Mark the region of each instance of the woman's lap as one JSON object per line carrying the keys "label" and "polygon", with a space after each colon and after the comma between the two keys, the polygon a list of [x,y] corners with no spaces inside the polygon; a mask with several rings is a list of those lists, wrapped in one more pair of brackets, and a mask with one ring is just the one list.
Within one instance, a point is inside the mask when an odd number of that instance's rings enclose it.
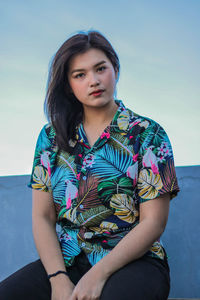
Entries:
{"label": "woman's lap", "polygon": [[9,300],[13,299],[18,300],[51,300],[51,287],[45,270],[40,260],[36,261],[31,263],[25,266],[21,269],[17,271],[7,278],[0,283],[0,299],[5,300]]}
{"label": "woman's lap", "polygon": [[[113,274],[111,276],[107,281],[102,291],[101,300],[161,300],[166,300],[169,292],[169,273],[166,266],[162,261],[148,257],[144,257],[128,264]],[[5,300],[17,299],[24,300],[51,300],[51,287],[49,281],[48,281],[46,272],[40,260],[38,260],[29,264],[13,274],[2,282],[0,284],[0,299]],[[92,267],[82,253],[77,260],[75,266],[68,268],[69,277],[75,285],[81,277]]]}
{"label": "woman's lap", "polygon": [[145,257],[132,262],[122,268],[113,274],[107,281],[102,292],[101,300],[119,300],[123,299],[128,300],[167,300],[169,292],[170,286],[170,282],[168,265],[156,259],[149,257]]}

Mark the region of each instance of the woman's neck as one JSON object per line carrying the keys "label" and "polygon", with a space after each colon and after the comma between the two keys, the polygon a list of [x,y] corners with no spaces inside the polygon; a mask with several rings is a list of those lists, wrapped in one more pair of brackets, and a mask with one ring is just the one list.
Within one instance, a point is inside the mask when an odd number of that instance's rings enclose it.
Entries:
{"label": "woman's neck", "polygon": [[118,108],[118,105],[114,102],[116,101],[113,101],[103,107],[85,107],[84,105],[84,109],[83,126],[86,127],[92,127],[96,128],[109,125],[115,114]]}

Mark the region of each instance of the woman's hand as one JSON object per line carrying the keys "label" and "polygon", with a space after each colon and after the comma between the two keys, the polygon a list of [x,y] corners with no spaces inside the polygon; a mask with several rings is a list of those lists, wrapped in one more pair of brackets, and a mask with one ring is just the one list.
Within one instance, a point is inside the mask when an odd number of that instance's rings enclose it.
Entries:
{"label": "woman's hand", "polygon": [[69,300],[73,292],[75,286],[71,281],[69,278],[65,278],[63,275],[57,276],[51,279],[51,290],[52,288],[51,300]]}
{"label": "woman's hand", "polygon": [[94,266],[81,278],[75,287],[71,296],[69,300],[99,300],[104,285],[108,278],[108,276],[107,276]]}

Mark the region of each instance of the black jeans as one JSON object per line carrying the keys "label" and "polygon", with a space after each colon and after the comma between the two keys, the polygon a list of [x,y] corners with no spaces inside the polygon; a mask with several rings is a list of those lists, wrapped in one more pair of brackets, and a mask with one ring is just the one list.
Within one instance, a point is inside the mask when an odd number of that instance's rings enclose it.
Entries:
{"label": "black jeans", "polygon": [[[167,300],[169,292],[170,286],[169,268],[167,260],[163,261],[159,259],[143,256],[143,257],[132,262],[112,274],[105,284],[101,296],[100,300]],[[30,263],[7,278],[0,283],[0,299],[3,300],[51,300],[51,287],[45,270],[40,260],[37,261]],[[71,280],[75,285],[79,280],[91,267],[91,266],[84,253],[81,253],[76,259],[74,266],[67,268],[68,273]]]}

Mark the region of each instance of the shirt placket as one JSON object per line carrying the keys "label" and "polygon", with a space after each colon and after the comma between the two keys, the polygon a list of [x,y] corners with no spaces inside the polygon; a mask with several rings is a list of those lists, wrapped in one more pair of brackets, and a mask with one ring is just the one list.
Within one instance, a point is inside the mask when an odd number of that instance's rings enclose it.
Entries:
{"label": "shirt placket", "polygon": [[79,153],[78,155],[80,160],[81,168],[80,172],[78,175],[79,179],[81,175],[83,175],[83,179],[84,180],[86,180],[86,178],[84,178],[84,176],[86,176],[88,166],[92,163],[93,156],[95,155],[96,150],[97,150],[105,145],[110,137],[110,130],[109,126],[105,129],[101,136],[100,136],[92,147],[90,147],[90,146],[83,128],[82,124],[81,123],[79,130],[79,135],[78,133],[79,141],[80,145],[81,143],[82,149],[82,153]]}

